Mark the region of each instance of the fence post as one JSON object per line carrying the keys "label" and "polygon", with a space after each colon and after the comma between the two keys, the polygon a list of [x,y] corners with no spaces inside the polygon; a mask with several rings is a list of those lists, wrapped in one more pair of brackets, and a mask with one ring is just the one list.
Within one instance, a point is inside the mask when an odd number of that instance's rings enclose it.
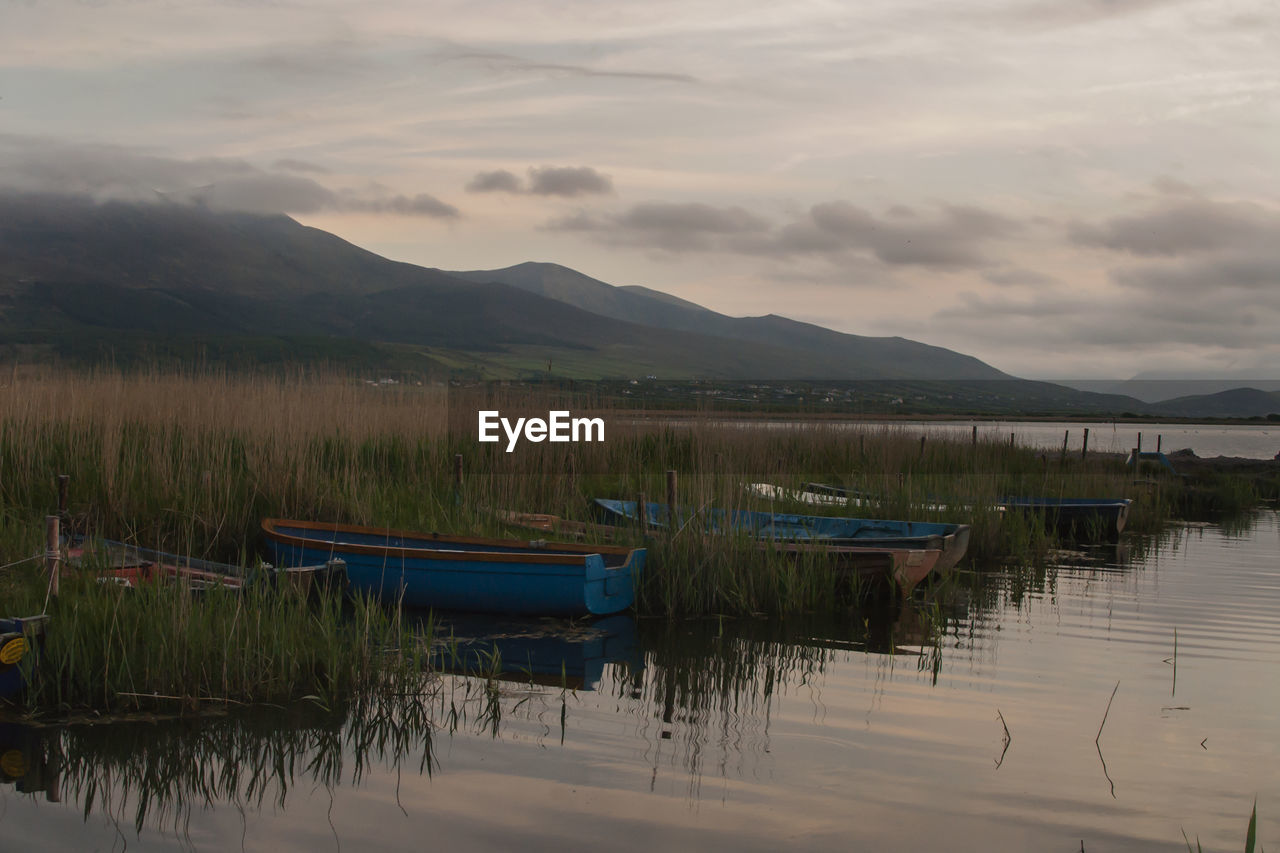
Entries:
{"label": "fence post", "polygon": [[50,595],[56,597],[59,593],[60,536],[60,524],[59,517],[55,515],[46,516],[46,548],[45,557],[46,569],[49,576],[49,585]]}
{"label": "fence post", "polygon": [[1089,428],[1084,428],[1083,433],[1083,437],[1081,457],[1082,460],[1086,458],[1088,448]]}

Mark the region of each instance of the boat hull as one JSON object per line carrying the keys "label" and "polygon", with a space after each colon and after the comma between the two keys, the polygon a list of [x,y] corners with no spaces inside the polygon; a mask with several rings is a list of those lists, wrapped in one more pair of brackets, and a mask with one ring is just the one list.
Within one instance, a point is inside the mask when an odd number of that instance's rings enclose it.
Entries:
{"label": "boat hull", "polygon": [[1113,538],[1119,536],[1126,526],[1131,504],[1130,499],[1113,499],[1010,497],[1001,500],[1000,505],[1008,512],[1024,512],[1043,516],[1048,524],[1065,536],[1095,538]]}
{"label": "boat hull", "polygon": [[527,540],[495,540],[425,534],[348,525],[267,519],[262,527],[277,564],[286,566],[336,558],[345,561],[349,586],[355,590],[376,595],[385,601],[415,607],[530,615],[574,615],[618,613],[634,603],[634,579],[643,568],[645,550]]}
{"label": "boat hull", "polygon": [[7,698],[15,696],[24,689],[38,662],[49,617],[43,615],[21,618],[0,618],[0,697]]}
{"label": "boat hull", "polygon": [[[684,514],[677,508],[676,524],[702,524],[710,533],[740,533],[764,540],[785,542],[810,543],[852,548],[934,550],[942,552],[934,571],[943,574],[951,571],[967,551],[970,533],[969,525],[804,515],[736,510],[709,509],[696,513]],[[635,501],[596,499],[597,513],[616,524],[637,523],[637,510]],[[669,514],[667,505],[649,502],[646,506],[646,525],[650,527],[667,527]]]}

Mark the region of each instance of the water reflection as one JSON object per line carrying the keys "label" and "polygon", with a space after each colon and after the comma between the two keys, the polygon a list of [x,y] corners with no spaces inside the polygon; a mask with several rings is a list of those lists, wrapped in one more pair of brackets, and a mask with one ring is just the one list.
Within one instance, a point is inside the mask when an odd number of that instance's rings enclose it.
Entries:
{"label": "water reflection", "polygon": [[[906,605],[786,619],[607,620],[580,622],[442,617],[441,673],[410,695],[370,696],[337,708],[309,701],[291,709],[254,709],[191,719],[137,719],[42,728],[0,726],[0,766],[6,826],[48,827],[81,811],[185,846],[208,811],[263,825],[305,850],[329,820],[336,849],[379,832],[384,850],[420,846],[422,819],[428,815],[440,843],[549,850],[564,846],[564,825],[602,834],[625,824],[645,831],[616,833],[617,849],[641,849],[690,829],[714,830],[706,845],[761,849],[846,842],[876,849],[1077,849],[1081,836],[1123,849],[1170,848],[1183,824],[1206,840],[1239,842],[1240,825],[1221,819],[1259,790],[1275,789],[1277,678],[1277,519],[1270,513],[1248,530],[1175,526],[1159,536],[1058,554],[1045,566],[973,573]],[[26,812],[13,804],[62,799],[67,806]],[[307,804],[313,790],[328,794],[328,813]],[[369,816],[390,803],[406,820]]]}

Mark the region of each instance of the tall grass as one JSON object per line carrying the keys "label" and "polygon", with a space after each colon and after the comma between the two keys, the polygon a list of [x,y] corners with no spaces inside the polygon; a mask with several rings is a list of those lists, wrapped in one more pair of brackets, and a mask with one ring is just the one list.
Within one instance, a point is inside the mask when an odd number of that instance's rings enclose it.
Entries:
{"label": "tall grass", "polygon": [[[867,515],[972,524],[970,560],[973,565],[1042,560],[1055,543],[1042,524],[993,509],[1000,495],[1134,497],[1131,529],[1154,530],[1177,508],[1186,489],[1174,480],[1155,487],[1138,483],[1113,457],[1060,458],[994,440],[921,440],[893,426],[852,427],[838,424],[740,424],[705,412],[677,420],[622,408],[560,390],[481,389],[466,393],[435,387],[373,385],[346,377],[15,372],[0,389],[0,564],[25,556],[40,548],[40,520],[56,503],[55,473],[72,475],[71,526],[197,557],[249,561],[258,547],[260,519],[275,516],[460,533],[511,534],[494,520],[491,509],[550,512],[585,520],[592,496],[665,498],[664,470],[677,470],[681,505]],[[757,551],[752,543],[730,537],[706,538],[693,527],[654,544],[640,601],[643,613],[787,612],[823,607],[838,599],[841,578],[816,561],[798,563]],[[606,421],[605,443],[522,444],[515,451],[475,441],[476,409],[543,413],[551,408],[590,409]],[[743,484],[760,481],[795,487],[807,480],[839,482],[881,495],[878,507],[857,509],[764,502],[745,493]],[[454,455],[462,455],[463,484],[454,487]]]}
{"label": "tall grass", "polygon": [[[309,595],[286,585],[252,584],[237,592],[216,586],[196,594],[183,584],[142,584],[133,590],[99,582],[89,573],[71,573],[63,578],[61,593],[47,601],[51,623],[40,654],[38,674],[22,697],[27,708],[48,712],[91,708],[107,712],[153,709],[189,712],[210,704],[286,703],[307,695],[322,703],[338,702],[355,693],[374,691],[406,692],[427,676],[431,628],[407,632],[398,613],[366,598],[347,603],[333,590]],[[20,613],[41,612],[47,589],[43,578],[28,571],[26,579],[10,579],[5,588],[5,605]]]}

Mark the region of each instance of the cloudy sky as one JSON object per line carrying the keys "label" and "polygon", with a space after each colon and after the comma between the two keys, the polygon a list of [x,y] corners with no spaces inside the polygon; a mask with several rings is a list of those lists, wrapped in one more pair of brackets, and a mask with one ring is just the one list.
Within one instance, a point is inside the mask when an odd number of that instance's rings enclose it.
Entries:
{"label": "cloudy sky", "polygon": [[527,260],[555,261],[614,284],[652,286],[732,315],[780,314],[863,335],[900,335],[972,354],[1018,376],[1123,377],[1156,369],[1188,374],[1280,376],[1280,4],[1250,0],[557,0],[262,0],[0,1],[0,187],[92,193],[103,198],[188,198],[227,208],[283,212],[389,257],[447,269],[497,268]]}

